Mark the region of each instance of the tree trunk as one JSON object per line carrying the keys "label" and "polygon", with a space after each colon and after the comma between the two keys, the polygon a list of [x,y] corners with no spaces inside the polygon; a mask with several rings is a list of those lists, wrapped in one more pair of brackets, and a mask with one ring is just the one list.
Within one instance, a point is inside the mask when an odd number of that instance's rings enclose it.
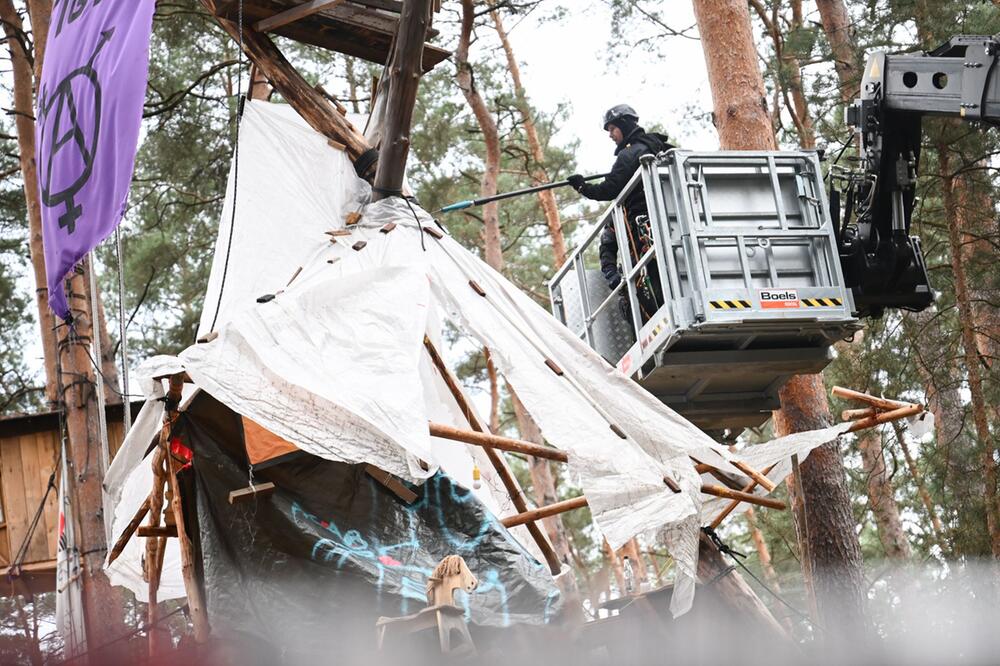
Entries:
{"label": "tree trunk", "polygon": [[[462,0],[462,19],[459,43],[454,55],[456,67],[456,80],[466,100],[474,114],[483,136],[486,149],[485,165],[480,190],[480,197],[488,197],[497,193],[497,180],[499,173],[501,153],[497,125],[481,95],[475,85],[472,66],[469,60],[469,49],[474,25],[475,9],[473,0]],[[483,206],[484,242],[485,262],[500,273],[503,263],[501,238],[498,214],[498,203],[492,202]]]}
{"label": "tree trunk", "polygon": [[[796,527],[803,526],[805,532],[798,537],[806,542],[811,564],[811,573],[819,623],[851,634],[867,630],[865,584],[860,546],[855,529],[856,523],[852,513],[839,441],[835,440],[812,451],[800,467],[799,487],[802,495],[802,521],[796,521]],[[778,436],[827,427],[832,423],[821,375],[798,375],[780,390],[782,409],[774,413],[774,430]]]}
{"label": "tree trunk", "polygon": [[[69,282],[68,300],[74,321],[73,329],[67,326],[59,328],[59,348],[60,390],[63,400],[70,447],[72,488],[71,502],[74,507],[81,560],[84,614],[88,646],[99,646],[109,643],[126,633],[120,589],[113,588],[102,569],[107,547],[101,508],[103,504],[102,489],[103,475],[95,376],[87,349],[92,333],[91,315],[86,296],[87,291],[83,274],[74,272]],[[119,642],[91,659],[91,663],[114,663],[126,645]]]}
{"label": "tree trunk", "polygon": [[407,159],[410,146],[410,134],[412,115],[422,71],[421,62],[430,14],[431,0],[403,0],[402,8],[387,75],[392,94],[387,100],[379,158],[373,191],[373,201],[401,193]]}
{"label": "tree trunk", "polygon": [[[518,109],[522,117],[532,159],[534,163],[531,173],[534,184],[549,183],[550,177],[545,170],[545,156],[538,136],[534,117],[521,80],[519,67],[499,12],[495,7],[495,2],[491,0],[491,16],[505,53],[509,70],[514,86],[515,97]],[[567,251],[557,204],[553,190],[545,190],[537,194],[548,226],[556,269],[565,263]]]}
{"label": "tree trunk", "polygon": [[898,506],[895,500],[891,479],[889,477],[883,450],[883,440],[879,429],[872,429],[860,435],[858,445],[862,458],[870,508],[876,524],[879,538],[887,558],[894,560],[907,560],[911,555],[911,550],[902,526]]}
{"label": "tree trunk", "polygon": [[[35,128],[33,102],[34,75],[32,71],[30,59],[19,36],[23,34],[23,26],[12,0],[0,0],[0,16],[10,55],[13,84],[13,109],[18,140],[21,173],[28,216],[29,248],[36,290],[36,307],[44,359],[45,383],[45,394],[48,404],[54,407],[57,403],[57,386],[55,318],[48,304],[48,291],[43,250],[41,209],[35,152]],[[35,71],[40,74],[41,57],[44,40],[40,44],[36,32],[35,47]],[[37,21],[47,26],[47,12],[39,13]],[[33,12],[32,22],[34,28],[36,17]]]}
{"label": "tree trunk", "polygon": [[[977,181],[975,174],[987,174],[989,167],[984,158],[971,165],[976,169],[964,172],[954,182],[957,204],[960,208],[960,216],[962,240],[961,251],[962,260],[978,279],[969,280],[969,296],[975,329],[977,350],[984,373],[985,390],[988,396],[991,388],[996,391],[998,378],[993,371],[1000,356],[1000,281],[990,277],[997,263],[998,253],[993,244],[1000,236],[1000,227],[994,213],[990,183]],[[994,399],[990,415],[992,419],[1000,419],[1000,407]]]}
{"label": "tree trunk", "polygon": [[757,58],[747,4],[736,0],[693,0],[695,15],[703,46],[714,105],[713,121],[719,133],[721,147],[726,150],[775,150],[776,146],[762,77],[757,65]]}
{"label": "tree trunk", "polygon": [[[825,625],[842,627],[849,631],[865,628],[865,601],[861,554],[837,441],[813,451],[801,467],[800,485],[804,507],[802,514],[807,530],[799,535],[811,559],[811,571],[821,623]],[[765,105],[765,89],[757,63],[747,4],[738,0],[694,0],[694,7],[707,63],[715,110],[715,122],[723,149],[768,150],[777,147]],[[775,431],[779,436],[830,425],[829,410],[821,375],[795,376],[780,392],[782,410],[775,413]]]}
{"label": "tree trunk", "polygon": [[835,68],[838,76],[841,101],[846,105],[850,104],[856,96],[861,76],[861,69],[855,47],[854,32],[849,14],[843,0],[816,0],[824,31],[834,59]]}
{"label": "tree trunk", "polygon": [[975,318],[970,297],[965,264],[962,257],[962,211],[956,200],[955,185],[951,160],[950,147],[942,134],[938,142],[939,170],[942,182],[942,197],[949,232],[951,263],[958,309],[965,363],[973,413],[973,420],[979,442],[981,463],[984,481],[984,499],[986,506],[987,527],[993,557],[1000,560],[1000,507],[998,501],[996,447],[992,439],[989,426],[986,400],[984,395],[980,362],[975,333]]}

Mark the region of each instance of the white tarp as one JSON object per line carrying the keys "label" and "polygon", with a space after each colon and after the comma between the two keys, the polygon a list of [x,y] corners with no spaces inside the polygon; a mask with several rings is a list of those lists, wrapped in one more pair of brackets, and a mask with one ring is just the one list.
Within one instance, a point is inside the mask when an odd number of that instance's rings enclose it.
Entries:
{"label": "white tarp", "polygon": [[[490,350],[499,371],[518,394],[550,444],[570,453],[570,472],[584,490],[597,525],[614,548],[641,534],[663,540],[679,566],[672,609],[676,615],[690,608],[697,561],[698,531],[705,502],[691,456],[737,475],[732,454],[608,364],[523,293],[448,236],[439,239],[418,229],[435,223],[424,211],[396,197],[361,207],[362,220],[345,235],[329,236],[369,190],[354,174],[348,159],[286,109],[256,101],[247,104],[241,127],[237,214],[228,261],[223,261],[229,239],[232,181],[224,210],[200,334],[208,333],[222,291],[215,340],[186,349],[177,360],[157,360],[185,368],[196,384],[223,403],[311,453],[332,460],[372,463],[415,481],[441,467],[460,483],[467,484],[475,449],[428,437],[428,419],[467,425],[423,350],[424,335],[439,341],[441,316]],[[761,460],[805,452],[837,435],[822,430],[792,442],[773,442],[753,449]],[[488,484],[480,497],[503,516],[512,509],[497,481],[479,461]],[[682,492],[671,492],[663,477],[676,481]],[[256,299],[266,293],[275,297],[259,304]],[[430,471],[416,465],[417,458],[429,463]],[[558,375],[546,360],[562,369]]]}

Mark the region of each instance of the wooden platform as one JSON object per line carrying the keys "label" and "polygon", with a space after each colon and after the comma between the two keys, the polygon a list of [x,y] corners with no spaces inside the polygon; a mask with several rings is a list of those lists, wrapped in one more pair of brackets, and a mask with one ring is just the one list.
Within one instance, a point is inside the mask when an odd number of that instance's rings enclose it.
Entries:
{"label": "wooden platform", "polygon": [[[384,64],[387,60],[398,23],[402,3],[397,0],[342,0],[336,3],[329,0],[243,0],[244,27],[249,28],[364,59],[379,64]],[[424,71],[428,71],[451,55],[450,51],[425,43],[422,66]],[[217,0],[215,16],[234,22],[238,22],[238,0]],[[432,29],[428,31],[428,39],[433,37],[438,33]]]}

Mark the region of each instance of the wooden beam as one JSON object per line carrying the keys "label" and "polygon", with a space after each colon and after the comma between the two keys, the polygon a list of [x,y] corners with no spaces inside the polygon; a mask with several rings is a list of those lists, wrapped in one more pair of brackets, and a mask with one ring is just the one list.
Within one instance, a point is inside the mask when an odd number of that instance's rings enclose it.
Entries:
{"label": "wooden beam", "polygon": [[581,496],[535,509],[527,511],[502,519],[502,523],[505,527],[509,528],[535,521],[587,506],[589,502],[585,496]]}
{"label": "wooden beam", "polygon": [[132,518],[114,545],[109,556],[109,564],[114,562],[119,556],[145,517],[149,510],[151,498],[147,497]]}
{"label": "wooden beam", "polygon": [[749,492],[745,492],[734,490],[721,486],[710,484],[703,484],[701,487],[701,492],[707,494],[726,499],[730,499],[775,509],[783,510],[787,507],[784,502],[772,498],[755,495]]}
{"label": "wooden beam", "polygon": [[345,0],[311,0],[300,5],[294,6],[284,11],[255,23],[253,29],[262,33],[266,33],[312,15],[326,8],[340,4]]}
{"label": "wooden beam", "polygon": [[741,461],[733,461],[732,464],[751,479],[755,480],[762,487],[770,493],[778,486],[767,477],[746,463]]}
{"label": "wooden beam", "polygon": [[412,504],[419,496],[392,474],[372,464],[366,464],[365,469],[366,473],[383,486],[398,497],[402,501],[407,504]]}
{"label": "wooden beam", "polygon": [[260,500],[265,499],[273,493],[276,487],[274,483],[270,482],[263,482],[254,485],[231,491],[228,496],[228,500],[230,504],[246,503],[255,500]]}
{"label": "wooden beam", "polygon": [[[479,420],[454,377],[430,340],[426,336],[423,343],[433,362],[467,421],[474,430],[484,433],[488,431]],[[520,486],[504,463],[500,453],[491,447],[483,447],[487,456],[508,493],[516,510],[521,513],[528,511],[528,505]],[[525,526],[536,543],[549,566],[552,575],[558,575],[562,569],[562,565],[549,542],[535,522],[528,522]]]}
{"label": "wooden beam", "polygon": [[854,432],[911,416],[917,415],[925,411],[921,405],[910,405],[887,411],[881,412],[873,416],[867,417],[853,423],[847,432]]}
{"label": "wooden beam", "polygon": [[163,526],[139,526],[137,533],[139,537],[147,538],[172,537],[177,537],[177,529],[176,525],[167,525]]}
{"label": "wooden beam", "polygon": [[[711,529],[716,529],[727,516],[740,504],[741,500],[735,500],[725,507],[710,524]],[[743,489],[742,493],[750,493],[757,487],[757,480],[751,480]],[[776,465],[775,463],[763,471],[765,475],[769,473],[773,470]]]}
{"label": "wooden beam", "polygon": [[464,430],[443,424],[430,423],[429,427],[431,436],[438,437],[482,447],[490,447],[501,450],[523,454],[564,463],[568,462],[568,455],[563,451],[521,440],[473,431]]}
{"label": "wooden beam", "polygon": [[377,9],[394,12],[398,14],[402,12],[402,2],[399,0],[352,0],[354,3]]}
{"label": "wooden beam", "polygon": [[422,70],[421,62],[431,5],[430,0],[404,0],[388,73],[388,83],[391,94],[388,99],[382,129],[381,152],[374,183],[373,200],[378,201],[401,191],[406,163],[410,146],[410,134],[412,115]]}
{"label": "wooden beam", "polygon": [[884,410],[894,410],[899,408],[913,405],[913,403],[901,402],[878,397],[843,387],[835,386],[831,392],[836,397],[863,402]]}
{"label": "wooden beam", "polygon": [[[511,527],[542,519],[587,506],[589,502],[585,496],[581,496],[535,509],[522,512],[501,520],[505,527]],[[724,498],[755,504],[761,506],[782,510],[786,508],[785,502],[771,498],[763,497],[711,484],[703,484],[700,489],[702,493]]]}
{"label": "wooden beam", "polygon": [[[344,145],[349,156],[354,162],[371,148],[362,135],[317,92],[287,60],[280,51],[267,36],[244,25],[242,39],[244,52],[261,70],[275,89],[313,129],[326,137]],[[217,10],[217,0],[200,0],[223,28],[235,40],[239,40],[239,29],[235,22],[219,17]],[[366,176],[375,172],[370,168]]]}

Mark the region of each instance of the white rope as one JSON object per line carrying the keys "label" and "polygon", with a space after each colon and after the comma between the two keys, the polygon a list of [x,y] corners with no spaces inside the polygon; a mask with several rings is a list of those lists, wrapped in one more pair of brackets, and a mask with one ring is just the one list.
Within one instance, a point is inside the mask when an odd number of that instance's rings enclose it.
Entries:
{"label": "white rope", "polygon": [[[110,452],[107,429],[106,416],[106,405],[104,389],[104,379],[101,365],[103,361],[101,342],[101,334],[96,275],[96,255],[92,249],[88,256],[89,270],[91,329],[91,342],[93,353],[94,370],[98,409],[98,423],[101,447],[100,451],[101,473],[102,478],[109,468],[110,460]],[[123,398],[123,400],[127,403],[127,398]]]}
{"label": "white rope", "polygon": [[115,241],[118,270],[118,309],[121,361],[121,376],[123,408],[123,420],[124,430],[123,437],[128,434],[132,424],[129,391],[129,369],[127,347],[127,324],[125,317],[124,296],[125,292],[124,271],[121,235],[117,226],[115,232]]}

